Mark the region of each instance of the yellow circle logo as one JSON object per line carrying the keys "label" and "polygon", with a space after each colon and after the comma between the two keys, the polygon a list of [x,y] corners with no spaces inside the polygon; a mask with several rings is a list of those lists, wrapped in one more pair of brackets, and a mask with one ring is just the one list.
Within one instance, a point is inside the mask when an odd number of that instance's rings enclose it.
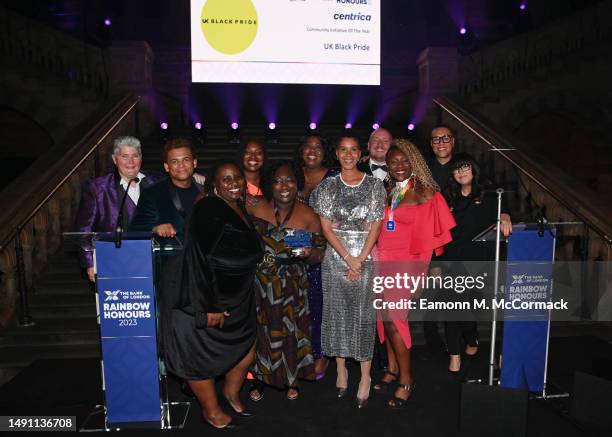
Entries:
{"label": "yellow circle logo", "polygon": [[216,50],[222,53],[230,55],[240,53],[247,49],[253,42],[257,33],[258,26],[256,10],[251,0],[208,0],[203,7],[201,17],[201,26],[203,34],[208,43]]}

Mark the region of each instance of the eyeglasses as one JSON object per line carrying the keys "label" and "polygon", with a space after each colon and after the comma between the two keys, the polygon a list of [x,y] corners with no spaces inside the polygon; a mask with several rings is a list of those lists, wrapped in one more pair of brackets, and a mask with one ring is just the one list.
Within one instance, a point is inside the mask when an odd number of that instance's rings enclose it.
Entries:
{"label": "eyeglasses", "polygon": [[452,140],[453,136],[453,135],[448,134],[442,136],[432,137],[431,140],[432,144],[439,144],[440,142],[444,143],[448,143]]}
{"label": "eyeglasses", "polygon": [[470,171],[472,168],[473,167],[469,164],[465,164],[452,170],[455,173],[464,173]]}

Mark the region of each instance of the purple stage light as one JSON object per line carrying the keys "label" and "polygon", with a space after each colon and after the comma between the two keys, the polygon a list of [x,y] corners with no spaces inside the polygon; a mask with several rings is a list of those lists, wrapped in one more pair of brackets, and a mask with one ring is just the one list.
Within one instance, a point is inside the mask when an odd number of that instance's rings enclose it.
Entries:
{"label": "purple stage light", "polygon": [[103,22],[105,26],[111,26],[112,22],[113,21],[109,18],[105,18]]}
{"label": "purple stage light", "polygon": [[231,124],[231,128],[234,130],[237,130],[239,126],[240,125],[236,122],[232,122]]}
{"label": "purple stage light", "polygon": [[270,130],[274,130],[276,128],[276,124],[274,122],[270,122],[268,126],[268,127]]}
{"label": "purple stage light", "polygon": [[407,127],[409,129],[407,130],[413,131],[415,129],[415,125],[413,123],[409,123]]}
{"label": "purple stage light", "polygon": [[160,123],[160,128],[163,130],[167,130],[168,128],[169,127],[167,122],[164,122]]}
{"label": "purple stage light", "polygon": [[380,127],[379,123],[375,122],[372,126],[372,129],[376,130],[380,128]]}
{"label": "purple stage light", "polygon": [[461,27],[463,28],[460,28],[459,32],[461,35],[465,35],[467,33],[467,29],[465,27]]}
{"label": "purple stage light", "polygon": [[196,122],[194,125],[195,129],[200,130],[202,129],[202,124],[200,122]]}
{"label": "purple stage light", "polygon": [[525,3],[521,3],[519,7],[520,10],[525,10],[527,5]]}
{"label": "purple stage light", "polygon": [[352,129],[352,123],[349,122],[345,124],[345,129]]}
{"label": "purple stage light", "polygon": [[317,128],[317,124],[315,122],[311,122],[309,125],[309,127],[311,130],[315,130]]}

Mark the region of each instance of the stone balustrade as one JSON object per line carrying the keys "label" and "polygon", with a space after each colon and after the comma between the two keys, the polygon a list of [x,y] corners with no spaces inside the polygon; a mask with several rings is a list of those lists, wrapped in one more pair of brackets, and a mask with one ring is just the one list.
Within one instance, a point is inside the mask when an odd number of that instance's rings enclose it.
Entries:
{"label": "stone balustrade", "polygon": [[33,172],[42,171],[46,160],[51,168],[48,173],[40,173],[41,178],[32,183],[32,173],[27,171],[7,188],[10,197],[10,187],[37,185],[31,189],[37,190],[37,197],[24,196],[22,202],[4,199],[0,208],[0,223],[5,224],[5,230],[0,235],[0,270],[2,274],[0,284],[0,327],[5,327],[14,322],[18,307],[19,296],[18,281],[18,259],[16,253],[16,236],[19,235],[23,252],[23,265],[27,292],[31,292],[33,283],[62,244],[62,232],[74,231],[74,218],[80,199],[80,191],[84,181],[108,171],[112,168],[111,156],[113,138],[122,135],[133,135],[136,128],[136,107],[138,100],[137,96],[130,95],[125,97],[109,111],[108,117],[76,144],[66,148],[69,154],[69,159],[63,159],[59,164],[53,153],[42,156],[37,162]]}

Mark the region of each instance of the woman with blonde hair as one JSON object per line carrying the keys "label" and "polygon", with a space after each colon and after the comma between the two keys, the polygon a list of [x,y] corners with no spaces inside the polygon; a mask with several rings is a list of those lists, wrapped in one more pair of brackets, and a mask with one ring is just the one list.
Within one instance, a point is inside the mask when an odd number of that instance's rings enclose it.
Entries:
{"label": "woman with blonde hair", "polygon": [[[416,277],[426,274],[433,253],[441,254],[445,244],[452,240],[450,230],[456,225],[449,209],[421,154],[413,143],[404,139],[395,139],[386,156],[387,167],[394,184],[389,195],[381,232],[377,244],[377,258],[380,268],[379,274],[394,277],[398,273]],[[395,409],[402,408],[410,397],[414,389],[414,383],[411,367],[411,338],[409,329],[407,309],[383,309],[378,312],[377,331],[380,339],[386,346],[388,361],[388,370],[380,382],[373,387],[375,391],[382,391],[393,382],[397,381],[398,385],[388,403],[389,407]],[[383,291],[384,304],[406,302],[402,299],[410,299],[417,290],[402,288],[388,288]]]}

